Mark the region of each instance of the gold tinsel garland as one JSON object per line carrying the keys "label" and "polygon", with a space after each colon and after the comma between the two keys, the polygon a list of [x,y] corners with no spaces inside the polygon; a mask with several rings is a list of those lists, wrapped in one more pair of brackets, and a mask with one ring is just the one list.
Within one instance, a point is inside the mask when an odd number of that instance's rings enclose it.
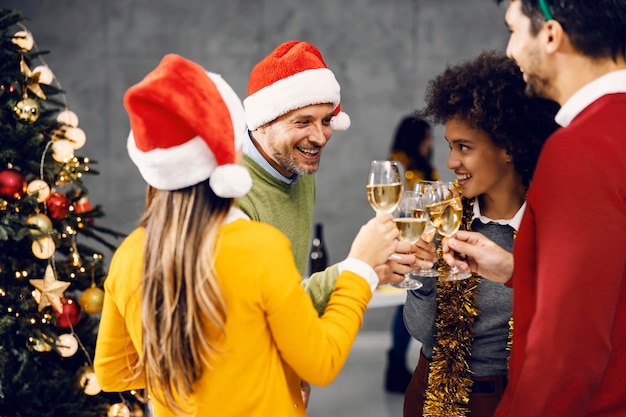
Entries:
{"label": "gold tinsel garland", "polygon": [[[473,326],[475,318],[481,313],[475,306],[479,277],[473,274],[471,278],[458,281],[438,281],[436,298],[437,306],[435,322],[437,344],[433,349],[433,358],[429,365],[428,384],[424,401],[423,416],[436,417],[465,417],[468,412],[469,394],[472,384],[471,373],[467,359],[471,353],[471,348],[474,339]],[[471,230],[474,199],[463,198],[463,222],[460,229]],[[449,274],[450,268],[443,260],[441,245],[439,245],[437,267],[442,276]],[[509,320],[509,330],[507,350],[512,350],[513,316]],[[515,231],[514,239],[518,236]]]}
{"label": "gold tinsel garland", "polygon": [[[474,319],[481,313],[475,306],[478,284],[481,279],[474,275],[470,278],[458,281],[438,281],[436,298],[437,306],[435,325],[437,332],[437,343],[433,350],[433,357],[429,366],[428,385],[425,395],[423,416],[444,417],[455,416],[464,417],[468,411],[469,394],[472,384],[471,373],[467,359],[471,352],[471,348],[474,338],[473,329]],[[473,200],[463,199],[463,220],[462,229],[470,230],[473,211]],[[450,268],[442,259],[441,245],[438,246],[438,270],[444,276],[449,273]]]}

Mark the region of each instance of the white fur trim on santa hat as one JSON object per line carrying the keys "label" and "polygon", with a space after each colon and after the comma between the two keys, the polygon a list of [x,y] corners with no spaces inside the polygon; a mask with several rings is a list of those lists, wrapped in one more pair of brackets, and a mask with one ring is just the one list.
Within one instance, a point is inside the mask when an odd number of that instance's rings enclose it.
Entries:
{"label": "white fur trim on santa hat", "polygon": [[331,103],[334,109],[340,102],[340,87],[332,71],[327,68],[317,68],[303,71],[277,81],[247,97],[244,101],[245,115],[248,129],[253,130],[293,110],[315,104]]}
{"label": "white fur trim on santa hat", "polygon": [[252,185],[252,179],[248,171],[244,166],[237,164],[225,164],[216,168],[211,175],[209,180],[209,184],[216,195],[225,198],[236,198],[241,197],[249,191]]}
{"label": "white fur trim on santa hat", "polygon": [[132,130],[127,141],[127,148],[131,159],[136,165],[145,181],[152,186],[161,190],[176,190],[200,183],[208,178],[214,170],[216,165],[215,157],[202,138],[195,137],[180,145],[164,149],[155,149],[145,152],[139,150],[136,146]]}
{"label": "white fur trim on santa hat", "polygon": [[235,150],[241,149],[243,145],[245,136],[247,133],[245,118],[241,100],[227,82],[218,74],[210,72],[206,72],[218,90],[230,113],[233,128],[234,142],[234,146]]}
{"label": "white fur trim on santa hat", "polygon": [[346,130],[350,127],[351,123],[350,117],[344,112],[342,111],[332,118],[330,124],[332,129],[342,131]]}

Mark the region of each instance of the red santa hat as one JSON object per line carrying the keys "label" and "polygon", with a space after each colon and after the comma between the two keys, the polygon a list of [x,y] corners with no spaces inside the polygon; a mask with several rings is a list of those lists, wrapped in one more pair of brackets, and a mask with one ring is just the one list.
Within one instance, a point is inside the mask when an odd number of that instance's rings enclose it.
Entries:
{"label": "red santa hat", "polygon": [[221,76],[206,71],[199,65],[174,54],[165,56],[157,67],[142,80],[127,91],[124,97],[124,104],[130,118],[131,131],[127,143],[129,155],[148,184],[160,190],[175,190],[191,186],[209,179],[209,184],[216,195],[226,198],[242,197],[250,189],[252,182],[248,171],[236,162],[237,151],[242,145],[246,129],[243,108],[237,95]]}
{"label": "red santa hat", "polygon": [[334,115],[331,121],[331,127],[336,130],[346,130],[350,125],[350,117],[340,109],[340,87],[332,71],[328,69],[319,51],[314,45],[302,41],[292,40],[278,46],[252,69],[250,76],[248,90],[248,96],[244,101],[245,115],[248,128],[253,130],[293,110],[315,104],[330,103],[334,106]]}

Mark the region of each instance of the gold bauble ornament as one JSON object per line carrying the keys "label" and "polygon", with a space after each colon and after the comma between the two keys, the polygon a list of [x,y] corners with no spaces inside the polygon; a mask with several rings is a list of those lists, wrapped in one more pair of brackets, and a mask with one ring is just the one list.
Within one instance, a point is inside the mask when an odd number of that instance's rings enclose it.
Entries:
{"label": "gold bauble ornament", "polygon": [[58,114],[56,120],[61,123],[67,125],[74,127],[78,126],[79,120],[76,114],[72,111],[68,109],[65,109]]}
{"label": "gold bauble ornament", "polygon": [[72,142],[68,140],[62,139],[61,140],[57,140],[53,142],[52,148],[53,152],[52,156],[54,160],[60,163],[65,163],[74,157],[74,148]]}
{"label": "gold bauble ornament", "polygon": [[59,335],[56,346],[61,357],[70,357],[74,355],[77,351],[79,346],[78,345],[78,341],[74,335],[69,333]]}
{"label": "gold bauble ornament", "polygon": [[37,193],[37,202],[43,202],[50,196],[51,190],[49,186],[45,181],[38,179],[30,181],[27,187],[27,192],[29,195]]}
{"label": "gold bauble ornament", "polygon": [[101,312],[103,307],[104,295],[104,291],[94,285],[84,291],[81,296],[79,300],[80,305],[85,312],[89,314],[97,314]]}
{"label": "gold bauble ornament", "polygon": [[42,236],[32,243],[31,249],[34,255],[39,259],[48,259],[52,257],[56,250],[54,239],[50,236]]}
{"label": "gold bauble ornament", "polygon": [[42,65],[43,66],[38,66],[33,69],[32,72],[34,74],[38,74],[38,80],[40,84],[51,85],[54,79],[54,75],[53,73],[48,66]]}
{"label": "gold bauble ornament", "polygon": [[134,403],[133,409],[131,412],[131,417],[144,417],[144,413],[142,409],[139,405],[135,404]]}
{"label": "gold bauble ornament", "polygon": [[26,219],[26,223],[32,225],[37,226],[40,230],[31,229],[31,233],[43,232],[47,232],[52,231],[53,225],[49,217],[42,213],[38,213],[30,216]]}
{"label": "gold bauble ornament", "polygon": [[[32,336],[28,338],[26,345],[29,350],[43,353],[44,352],[48,352],[52,350],[52,349],[51,345],[40,339]],[[48,338],[47,336],[43,335],[43,338]]]}
{"label": "gold bauble ornament", "polygon": [[83,391],[86,395],[95,396],[101,392],[101,388],[98,382],[95,374],[91,368],[87,368],[85,373],[81,377],[79,381],[79,385]]}
{"label": "gold bauble ornament", "polygon": [[110,406],[107,412],[107,417],[130,417],[131,415],[130,409],[123,403],[117,403]]}
{"label": "gold bauble ornament", "polygon": [[11,38],[12,43],[16,44],[18,46],[24,51],[29,51],[33,48],[34,44],[34,40],[32,34],[25,30],[23,31],[19,31],[14,34],[12,40]]}
{"label": "gold bauble ornament", "polygon": [[16,116],[19,120],[28,124],[31,124],[37,121],[39,117],[40,111],[38,103],[34,100],[30,98],[24,98],[16,103],[13,109]]}
{"label": "gold bauble ornament", "polygon": [[86,136],[85,132],[81,129],[77,127],[69,127],[65,129],[65,138],[71,142],[73,149],[79,149],[83,147],[86,142]]}

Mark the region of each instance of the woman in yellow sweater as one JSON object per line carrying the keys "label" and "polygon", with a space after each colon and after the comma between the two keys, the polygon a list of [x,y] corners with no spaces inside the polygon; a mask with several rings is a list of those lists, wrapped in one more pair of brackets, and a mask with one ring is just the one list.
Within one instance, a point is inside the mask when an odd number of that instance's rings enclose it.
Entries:
{"label": "woman in yellow sweater", "polygon": [[272,226],[248,220],[233,204],[235,198],[245,195],[251,184],[249,173],[236,162],[245,124],[240,100],[224,80],[177,55],[167,55],[158,67],[125,94],[124,102],[130,118],[129,154],[149,186],[141,225],[126,238],[113,257],[105,287],[105,300],[96,347],[95,373],[105,392],[147,388],[154,405],[154,416],[305,416],[299,381],[303,379],[320,386],[329,384],[341,370],[362,320],[362,316],[378,280],[372,266],[384,262],[395,249],[397,232],[389,216],[376,217],[363,226],[352,244],[349,257],[350,265],[339,277],[325,313],[320,318],[302,287],[287,238]]}

